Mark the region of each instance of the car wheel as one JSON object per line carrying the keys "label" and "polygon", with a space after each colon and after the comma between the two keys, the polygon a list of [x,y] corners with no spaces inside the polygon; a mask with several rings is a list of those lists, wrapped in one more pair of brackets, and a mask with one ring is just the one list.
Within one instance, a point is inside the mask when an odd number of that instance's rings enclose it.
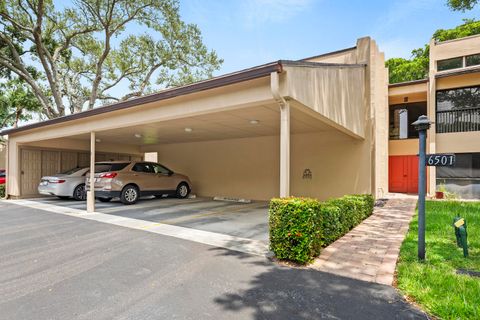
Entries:
{"label": "car wheel", "polygon": [[139,190],[136,186],[132,185],[126,185],[128,186],[124,187],[121,193],[120,199],[123,204],[130,205],[136,203],[139,197]]}
{"label": "car wheel", "polygon": [[183,199],[187,197],[189,195],[190,191],[188,184],[184,182],[182,182],[177,186],[176,193],[177,198]]}
{"label": "car wheel", "polygon": [[103,198],[96,198],[101,202],[108,202],[112,200],[112,198],[105,198],[101,197]]}
{"label": "car wheel", "polygon": [[58,196],[58,198],[62,200],[66,200],[70,198],[69,196]]}
{"label": "car wheel", "polygon": [[73,194],[73,198],[78,201],[85,201],[86,199],[86,195],[85,184],[81,184],[76,187],[75,188]]}

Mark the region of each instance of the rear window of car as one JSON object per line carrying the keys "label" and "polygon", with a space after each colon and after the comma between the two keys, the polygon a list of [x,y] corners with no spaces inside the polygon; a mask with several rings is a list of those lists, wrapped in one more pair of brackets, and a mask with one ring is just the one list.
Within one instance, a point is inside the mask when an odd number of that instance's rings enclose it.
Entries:
{"label": "rear window of car", "polygon": [[6,175],[5,171],[1,172],[0,173],[0,177],[6,177]]}
{"label": "rear window of car", "polygon": [[104,172],[117,171],[124,169],[129,163],[99,163],[95,164],[95,173],[100,173]]}
{"label": "rear window of car", "polygon": [[62,172],[62,174],[69,175],[70,175],[78,171],[83,169],[84,168],[77,167],[75,168],[73,168],[69,170]]}

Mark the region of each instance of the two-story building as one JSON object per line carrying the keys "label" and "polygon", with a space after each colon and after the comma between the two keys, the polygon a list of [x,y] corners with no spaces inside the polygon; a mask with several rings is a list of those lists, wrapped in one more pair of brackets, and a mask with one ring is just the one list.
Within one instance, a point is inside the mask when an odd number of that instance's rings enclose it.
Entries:
{"label": "two-story building", "polygon": [[411,125],[420,115],[425,114],[434,122],[428,132],[427,153],[456,153],[456,164],[452,167],[428,167],[428,192],[432,195],[440,188],[456,194],[462,198],[480,198],[480,35],[441,42],[430,41],[430,67],[428,79],[389,85],[389,192],[417,193],[418,169],[418,134]]}
{"label": "two-story building", "polygon": [[456,40],[430,44],[430,70],[428,79],[389,85],[383,54],[373,39],[359,38],[354,47],[295,61],[282,60],[184,86],[43,122],[3,131],[8,136],[7,175],[7,195],[11,198],[36,196],[40,177],[77,166],[93,166],[94,161],[144,159],[146,153],[156,153],[159,161],[191,177],[197,195],[266,200],[276,196],[307,196],[322,199],[353,193],[369,193],[381,198],[388,192],[416,193],[418,177],[418,136],[411,123],[425,113],[435,122],[429,132],[428,153],[456,153],[456,167],[429,168],[428,192],[432,196],[440,184],[464,198],[480,198],[480,35]]}

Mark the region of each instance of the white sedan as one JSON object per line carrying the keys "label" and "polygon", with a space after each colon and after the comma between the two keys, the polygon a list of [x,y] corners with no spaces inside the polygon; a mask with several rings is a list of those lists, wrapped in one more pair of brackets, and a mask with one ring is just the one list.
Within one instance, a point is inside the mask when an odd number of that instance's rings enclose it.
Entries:
{"label": "white sedan", "polygon": [[38,188],[38,192],[43,195],[57,196],[61,199],[67,199],[72,197],[76,200],[86,200],[85,179],[86,175],[89,171],[89,168],[75,168],[62,173],[54,175],[42,177]]}

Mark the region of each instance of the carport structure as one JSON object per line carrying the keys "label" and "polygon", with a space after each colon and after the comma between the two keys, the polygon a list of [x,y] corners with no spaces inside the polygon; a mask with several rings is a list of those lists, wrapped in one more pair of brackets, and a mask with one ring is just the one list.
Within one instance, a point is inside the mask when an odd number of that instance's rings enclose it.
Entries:
{"label": "carport structure", "polygon": [[[38,176],[68,165],[94,165],[95,161],[113,159],[140,160],[145,152],[157,152],[159,162],[174,170],[188,175],[192,181],[194,192],[201,196],[218,196],[264,200],[292,195],[316,197],[321,199],[352,193],[371,193],[378,196],[387,190],[387,76],[383,56],[371,38],[361,38],[355,47],[298,61],[283,60],[138,98],[51,120],[4,131],[3,135],[8,135],[7,192],[8,197],[30,197]],[[87,198],[87,211],[95,211],[92,191]],[[57,155],[49,162],[49,152]]]}

